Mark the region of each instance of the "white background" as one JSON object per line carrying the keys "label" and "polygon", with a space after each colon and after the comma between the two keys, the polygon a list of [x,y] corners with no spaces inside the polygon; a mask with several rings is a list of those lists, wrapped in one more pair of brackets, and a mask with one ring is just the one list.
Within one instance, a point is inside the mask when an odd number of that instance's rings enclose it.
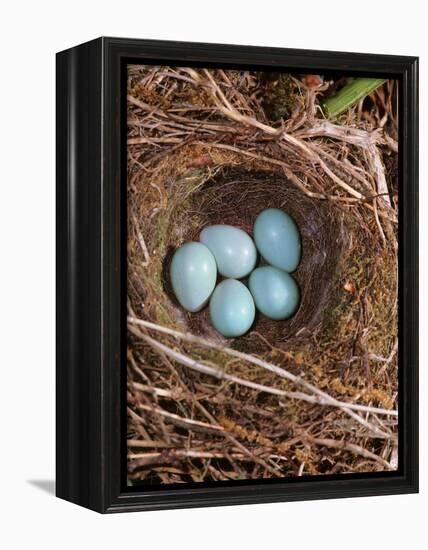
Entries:
{"label": "white background", "polygon": [[[115,0],[26,1],[2,2],[0,18],[0,261],[0,508],[0,545],[4,548],[154,548],[193,549],[302,548],[399,549],[406,545],[416,549],[425,547],[428,500],[425,492],[427,461],[427,379],[425,372],[427,353],[427,294],[424,286],[428,271],[421,261],[421,495],[291,503],[102,516],[52,497],[54,470],[54,53],[100,35],[321,49],[416,55],[421,59],[421,212],[428,212],[424,177],[427,146],[426,117],[428,84],[425,69],[428,41],[423,1],[361,0],[357,2],[308,0],[221,1]],[[426,248],[427,224],[421,215],[421,246]]]}

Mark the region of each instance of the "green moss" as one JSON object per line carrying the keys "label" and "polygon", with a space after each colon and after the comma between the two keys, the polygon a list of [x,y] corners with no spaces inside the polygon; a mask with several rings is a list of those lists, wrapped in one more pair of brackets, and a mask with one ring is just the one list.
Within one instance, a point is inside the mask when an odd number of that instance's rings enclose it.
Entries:
{"label": "green moss", "polygon": [[278,74],[274,80],[271,80],[267,83],[264,96],[263,107],[269,119],[273,121],[289,118],[296,104],[296,92],[292,78],[289,74]]}
{"label": "green moss", "polygon": [[[343,362],[347,364],[349,349],[349,342],[353,341],[357,346],[361,344],[366,352],[388,357],[397,334],[397,316],[395,306],[397,285],[395,264],[396,260],[393,251],[387,249],[381,250],[378,254],[371,252],[364,246],[360,246],[351,253],[342,264],[336,287],[336,296],[332,298],[333,307],[326,311],[322,338],[330,365],[339,365]],[[327,365],[327,357],[321,354],[322,361]],[[361,326],[365,327],[363,334]],[[356,354],[360,353],[357,347]]]}

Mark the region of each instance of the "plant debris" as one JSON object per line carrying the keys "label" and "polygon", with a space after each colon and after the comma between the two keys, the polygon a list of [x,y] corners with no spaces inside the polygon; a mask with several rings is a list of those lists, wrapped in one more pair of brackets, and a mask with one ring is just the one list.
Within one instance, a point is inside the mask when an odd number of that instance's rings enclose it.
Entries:
{"label": "plant debris", "polygon": [[[397,429],[397,120],[397,82],[390,80],[369,97],[341,114],[334,124],[323,117],[320,105],[336,82],[330,78],[306,75],[131,65],[128,74],[128,478],[131,485],[256,479],[387,470],[396,469]],[[168,278],[169,261],[175,249],[187,240],[197,240],[202,227],[212,223],[230,223],[251,232],[256,213],[271,205],[289,211],[301,230],[303,257],[296,274],[302,296],[299,312],[287,321],[277,322],[259,316],[250,332],[242,338],[224,339],[210,327],[206,310],[189,315],[175,302]]]}

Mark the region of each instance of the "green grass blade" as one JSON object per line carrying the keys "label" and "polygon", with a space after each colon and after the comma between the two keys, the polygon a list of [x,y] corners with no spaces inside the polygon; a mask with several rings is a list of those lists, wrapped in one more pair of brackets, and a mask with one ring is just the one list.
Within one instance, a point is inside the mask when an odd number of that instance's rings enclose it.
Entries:
{"label": "green grass blade", "polygon": [[329,118],[334,118],[351,107],[361,99],[370,94],[387,81],[384,79],[362,78],[357,78],[348,84],[347,84],[334,96],[326,100],[322,105],[325,115]]}

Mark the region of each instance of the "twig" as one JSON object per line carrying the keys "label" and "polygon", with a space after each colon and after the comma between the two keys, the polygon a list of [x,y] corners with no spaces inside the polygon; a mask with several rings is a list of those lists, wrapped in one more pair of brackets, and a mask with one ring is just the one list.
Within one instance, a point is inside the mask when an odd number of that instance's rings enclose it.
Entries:
{"label": "twig", "polygon": [[[362,204],[371,211],[373,211],[373,206],[364,201],[373,199],[370,197],[364,197],[360,198],[352,197],[344,197],[336,195],[330,195],[313,192],[306,188],[302,181],[291,171],[290,167],[280,160],[257,153],[254,151],[250,151],[223,143],[209,143],[197,141],[194,143],[206,147],[210,147],[227,150],[241,155],[260,160],[267,163],[279,166],[283,169],[285,176],[293,183],[304,193],[309,197],[324,200],[328,200],[353,203],[354,202]],[[393,223],[397,223],[397,219],[392,211],[391,215],[388,213],[383,211],[379,211],[379,215],[387,219]]]}
{"label": "twig", "polygon": [[[221,380],[227,380],[249,388],[279,396],[294,399],[302,400],[310,403],[328,406],[345,407],[349,409],[376,414],[383,414],[391,416],[395,416],[397,412],[387,409],[380,409],[373,407],[362,405],[345,403],[338,401],[336,405],[322,399],[318,396],[310,395],[300,392],[291,392],[245,380],[239,377],[226,373],[221,370],[192,359],[176,351],[146,335],[139,333],[138,335],[149,343],[154,347],[162,351],[180,363],[199,372],[213,376]],[[227,353],[226,349],[223,350]]]}
{"label": "twig", "polygon": [[132,213],[132,218],[137,236],[138,241],[140,245],[145,259],[144,260],[141,264],[144,268],[145,267],[150,263],[150,255],[147,248],[145,241],[141,232],[139,229],[137,220],[134,213]]}
{"label": "twig", "polygon": [[[224,453],[214,452],[197,451],[187,450],[174,450],[170,453],[177,459],[193,458],[216,458],[220,459],[227,458],[233,458],[239,460],[252,460],[252,458],[245,455],[241,453],[232,453],[228,455]],[[136,453],[127,455],[129,459],[151,458],[160,458],[162,455],[162,453]]]}
{"label": "twig", "polygon": [[325,120],[316,123],[310,128],[306,128],[296,133],[302,138],[313,137],[327,137],[340,140],[356,146],[365,149],[368,155],[369,165],[373,170],[377,183],[377,187],[378,193],[383,195],[385,204],[391,209],[391,203],[389,197],[389,192],[387,186],[380,154],[376,146],[379,143],[386,143],[391,144],[391,139],[382,138],[379,131],[370,133],[360,129],[340,126]]}
{"label": "twig", "polygon": [[[363,418],[355,412],[344,403],[335,399],[325,392],[308,382],[284,369],[266,362],[256,357],[208,342],[202,343],[203,338],[200,343],[205,345],[225,352],[257,365],[278,375],[304,387],[317,395],[320,404],[336,407],[347,413],[351,417],[370,431],[374,433],[376,437],[387,439],[395,439],[394,435],[385,432],[367,420]],[[170,357],[178,353],[163,345],[147,336],[140,333],[141,338],[153,340],[153,345],[165,353],[170,353]],[[188,366],[197,364],[202,368],[208,366],[180,354],[184,364]],[[181,335],[181,337],[186,338],[186,336],[193,337],[193,335]]]}
{"label": "twig", "polygon": [[178,425],[187,429],[196,430],[208,431],[213,432],[223,432],[224,428],[219,425],[215,425],[187,418],[168,412],[161,408],[142,404],[143,403],[138,403],[138,408],[142,410],[160,415],[164,417],[174,423]]}
{"label": "twig", "polygon": [[347,450],[353,453],[375,461],[382,465],[385,469],[391,470],[396,469],[391,464],[381,457],[369,451],[358,445],[344,441],[337,441],[333,439],[325,438],[316,438],[306,434],[305,438],[306,437],[310,443],[320,446],[335,448],[342,450]]}
{"label": "twig", "polygon": [[141,440],[127,440],[127,446],[133,448],[169,448],[173,447],[173,444],[164,442],[163,441]]}
{"label": "twig", "polygon": [[[330,406],[343,407],[364,412],[394,416],[398,416],[398,411],[343,402],[335,399],[324,392],[316,397],[299,392],[289,392],[275,388],[242,379],[233,375],[230,375],[219,369],[204,364],[202,367],[204,373],[213,375],[218,378],[227,379],[242,385],[265,392],[292,398],[304,400],[313,403]],[[318,389],[316,387],[304,380],[281,368],[266,362],[255,357],[224,346],[189,333],[184,333],[144,320],[131,317],[128,317],[128,322],[138,325],[204,346],[209,347],[250,362],[256,360],[258,365],[271,370],[282,377],[287,378],[294,382],[304,385],[313,391]],[[150,338],[151,343],[164,347],[176,354],[181,355],[170,348],[151,338],[144,334],[145,338]],[[201,365],[199,364],[197,370],[201,371]],[[137,335],[143,336],[142,332]],[[327,400],[322,398],[328,396]]]}

